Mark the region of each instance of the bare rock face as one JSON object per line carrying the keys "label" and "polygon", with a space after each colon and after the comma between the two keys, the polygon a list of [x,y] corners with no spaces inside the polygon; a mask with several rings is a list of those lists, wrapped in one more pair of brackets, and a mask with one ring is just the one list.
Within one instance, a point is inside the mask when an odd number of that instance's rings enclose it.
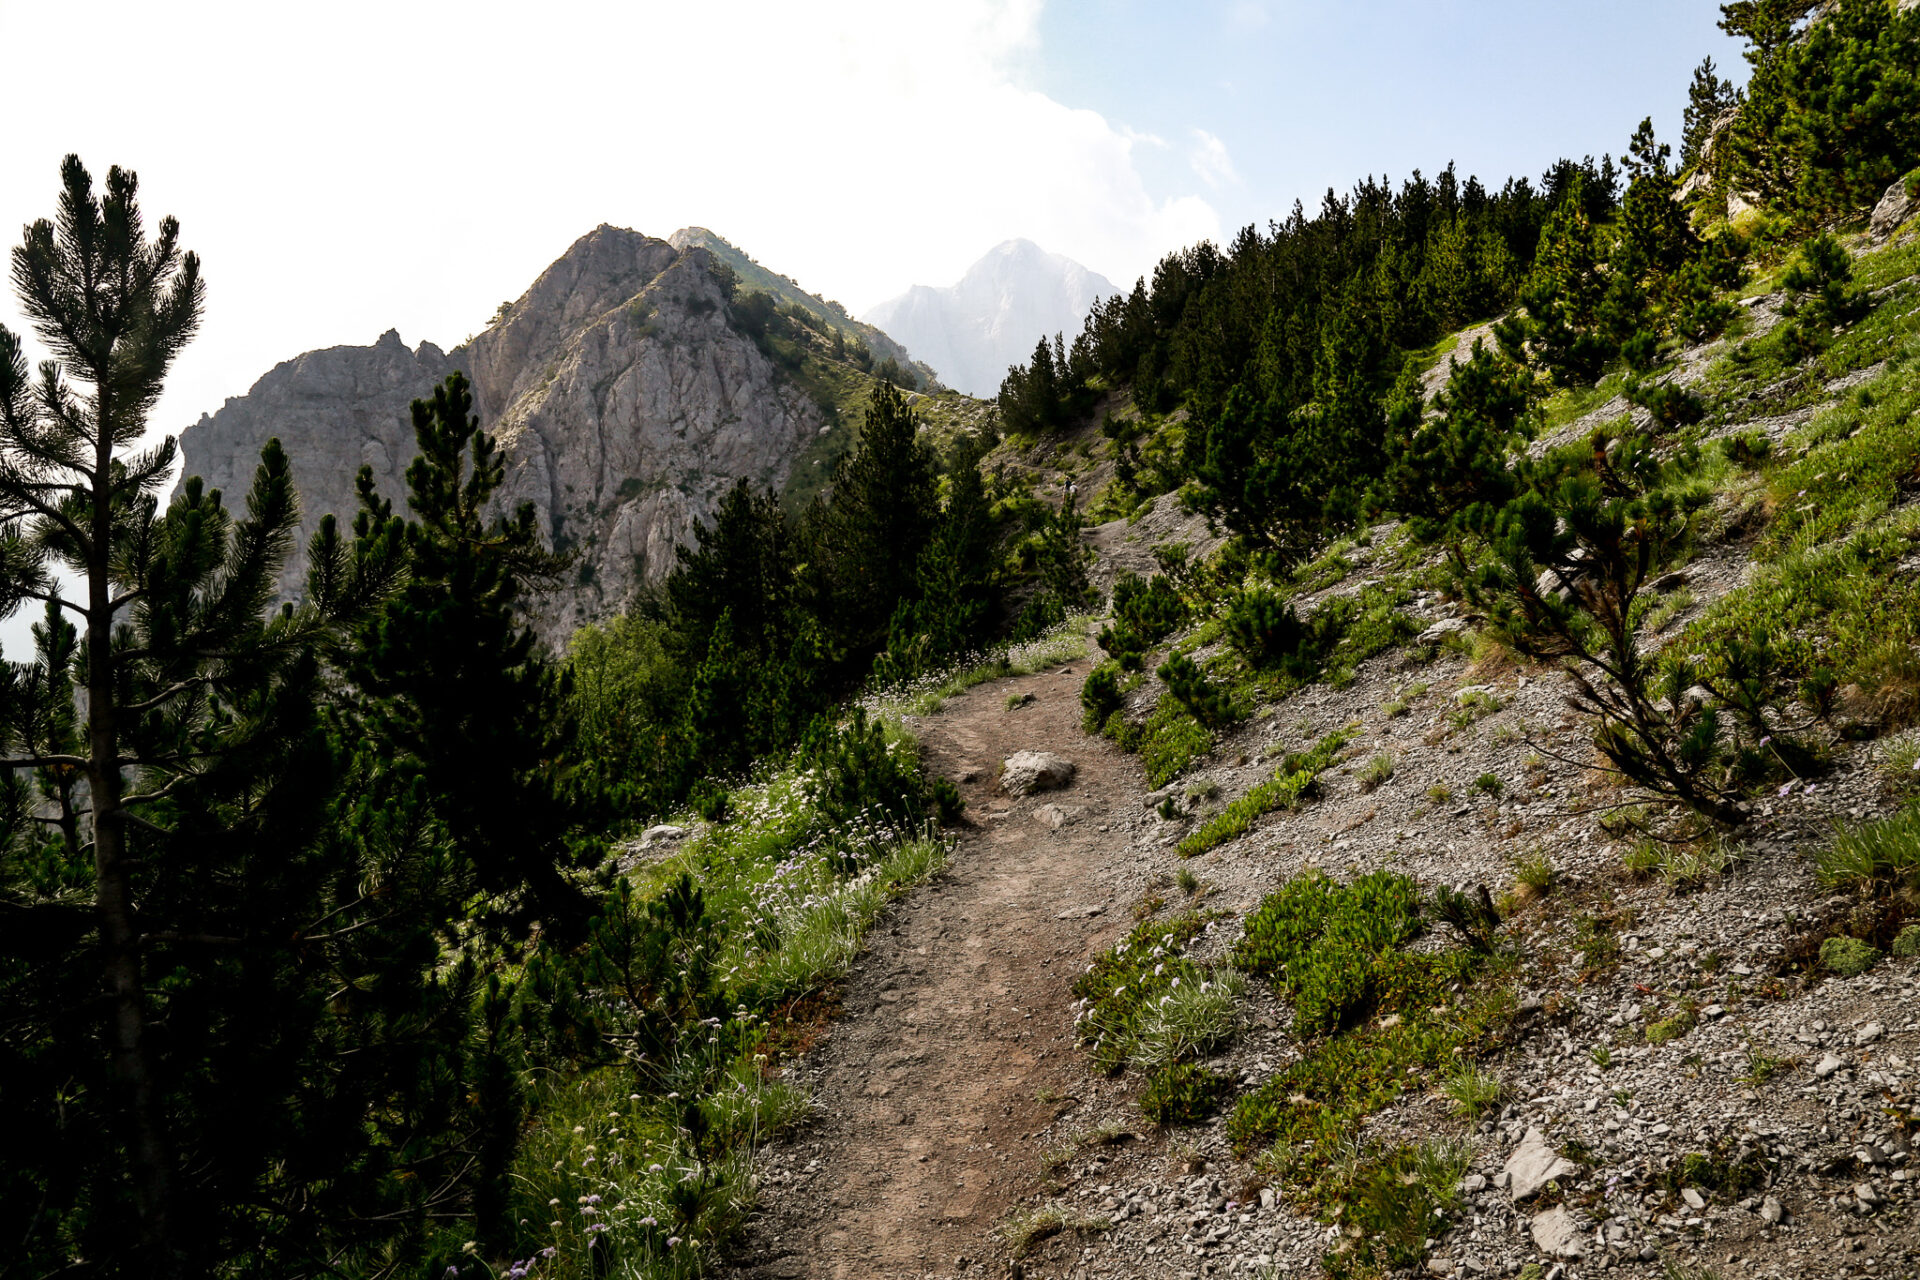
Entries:
{"label": "bare rock face", "polygon": [[186,457],[182,475],[200,475],[208,488],[220,490],[229,510],[239,510],[251,485],[264,442],[277,435],[288,453],[305,512],[304,526],[282,578],[283,592],[296,596],[306,574],[306,540],[322,514],[333,511],[349,524],[357,506],[355,479],[361,465],[371,466],[379,492],[404,510],[405,469],[416,452],[408,406],[454,370],[458,365],[430,342],[411,351],[391,329],[370,347],[343,346],[310,352],[276,366],[257,381],[246,396],[228,399],[220,411],[203,417],[181,435]]}
{"label": "bare rock face", "polygon": [[1911,217],[1920,203],[1908,194],[1906,180],[1902,178],[1890,185],[1872,212],[1870,226],[1873,236],[1883,239],[1889,236]]}
{"label": "bare rock face", "polygon": [[728,320],[727,300],[709,252],[603,225],[580,239],[472,343],[444,354],[427,343],[412,352],[391,331],[371,347],[341,347],[307,354],[274,368],[249,391],[182,433],[186,475],[198,475],[240,502],[266,439],[277,435],[287,449],[302,497],[303,528],[281,584],[285,595],[298,597],[306,574],[304,542],[325,512],[349,521],[356,507],[354,477],[363,462],[372,467],[378,489],[404,511],[405,469],[416,452],[407,406],[457,368],[472,380],[482,425],[497,437],[507,461],[507,480],[496,499],[504,512],[529,501],[550,544],[578,556],[574,578],[542,602],[536,623],[547,640],[560,643],[576,626],[619,612],[639,584],[661,578],[674,566],[675,553],[738,477],[779,491],[802,453],[828,423],[826,412]]}

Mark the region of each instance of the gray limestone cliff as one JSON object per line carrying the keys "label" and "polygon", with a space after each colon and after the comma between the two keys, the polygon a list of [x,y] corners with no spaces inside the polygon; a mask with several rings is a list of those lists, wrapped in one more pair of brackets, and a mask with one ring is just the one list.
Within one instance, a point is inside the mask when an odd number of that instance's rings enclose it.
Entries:
{"label": "gray limestone cliff", "polygon": [[731,326],[721,275],[707,252],[603,225],[580,239],[470,344],[445,353],[425,342],[411,352],[393,331],[369,347],[339,347],[308,353],[273,368],[249,391],[183,432],[184,475],[200,475],[233,505],[242,501],[265,440],[277,435],[287,450],[302,497],[303,526],[281,586],[296,597],[306,574],[304,542],[325,512],[352,519],[356,472],[371,465],[379,491],[405,510],[405,469],[415,453],[408,405],[457,368],[473,381],[482,425],[497,436],[508,464],[502,506],[531,502],[552,545],[578,554],[573,581],[544,600],[537,622],[544,636],[558,643],[578,625],[619,612],[640,584],[662,578],[675,564],[674,552],[739,476],[778,491],[831,419],[750,337]]}

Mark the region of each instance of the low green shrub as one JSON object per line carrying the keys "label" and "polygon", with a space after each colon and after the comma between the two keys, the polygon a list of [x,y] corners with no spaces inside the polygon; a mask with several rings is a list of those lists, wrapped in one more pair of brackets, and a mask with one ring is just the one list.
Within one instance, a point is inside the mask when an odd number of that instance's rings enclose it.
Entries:
{"label": "low green shrub", "polygon": [[1117,742],[1125,749],[1139,752],[1150,786],[1157,789],[1170,783],[1194,761],[1212,748],[1213,738],[1208,728],[1195,719],[1170,692],[1163,695],[1144,724],[1136,730],[1126,726],[1121,718],[1109,719],[1109,731],[1118,730]]}
{"label": "low green shrub", "polygon": [[1160,1067],[1149,1076],[1140,1104],[1145,1115],[1155,1123],[1164,1126],[1199,1124],[1215,1114],[1231,1091],[1232,1082],[1202,1066],[1182,1062]]}
{"label": "low green shrub", "polygon": [[1855,977],[1865,972],[1878,962],[1882,955],[1878,949],[1863,941],[1849,937],[1829,937],[1822,942],[1819,951],[1819,960],[1822,967],[1841,977]]}
{"label": "low green shrub", "polygon": [[1894,957],[1906,959],[1920,956],[1920,924],[1909,924],[1902,928],[1891,944],[1890,951]]}
{"label": "low green shrub", "polygon": [[1394,948],[1421,932],[1421,894],[1411,878],[1379,870],[1342,885],[1319,873],[1299,877],[1266,898],[1246,922],[1244,935],[1233,951],[1233,961],[1241,970],[1268,979],[1295,1003],[1295,1033],[1304,1036],[1330,1032],[1345,1024],[1412,979],[1404,970],[1433,958],[1399,956]]}
{"label": "low green shrub", "polygon": [[1670,1164],[1659,1180],[1661,1186],[1675,1194],[1691,1187],[1730,1203],[1759,1190],[1767,1184],[1770,1172],[1764,1157],[1755,1152],[1731,1153],[1721,1146],[1710,1152],[1690,1152]]}

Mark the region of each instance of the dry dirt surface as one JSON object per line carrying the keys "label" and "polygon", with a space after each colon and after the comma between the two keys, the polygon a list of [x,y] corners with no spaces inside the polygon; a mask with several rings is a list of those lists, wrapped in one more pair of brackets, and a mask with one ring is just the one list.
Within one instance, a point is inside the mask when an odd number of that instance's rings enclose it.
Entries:
{"label": "dry dirt surface", "polygon": [[[892,907],[847,983],[844,1012],[799,1069],[810,1074],[819,1114],[809,1126],[770,1153],[763,1176],[762,1204],[737,1259],[737,1276],[847,1280],[953,1273],[958,1263],[1005,1255],[992,1234],[1039,1177],[1040,1134],[1088,1085],[1063,1010],[1075,975],[1131,924],[1120,890],[1123,817],[1138,809],[1145,786],[1137,760],[1080,732],[1078,695],[1086,662],[991,683],[949,700],[941,713],[914,723],[931,769],[959,781],[969,809],[947,872]],[[1051,750],[1076,762],[1077,774],[1063,789],[1014,800],[997,790],[1000,761],[1019,750]],[[1009,710],[1008,697],[1031,694],[1035,701]]]}

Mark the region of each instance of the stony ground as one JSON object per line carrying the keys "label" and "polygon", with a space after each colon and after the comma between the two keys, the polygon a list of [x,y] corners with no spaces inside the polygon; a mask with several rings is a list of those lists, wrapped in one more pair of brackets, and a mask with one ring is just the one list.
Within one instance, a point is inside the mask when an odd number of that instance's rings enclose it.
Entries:
{"label": "stony ground", "polygon": [[[1238,917],[1283,880],[1313,867],[1343,873],[1390,865],[1424,881],[1512,883],[1514,858],[1543,850],[1557,869],[1557,884],[1508,928],[1525,953],[1532,1016],[1520,1049],[1491,1063],[1513,1102],[1470,1130],[1437,1094],[1408,1097],[1368,1125],[1369,1137],[1463,1132],[1477,1147],[1466,1223],[1433,1246],[1430,1272],[1512,1274],[1527,1263],[1658,1276],[1669,1261],[1711,1266],[1719,1275],[1911,1275],[1918,1245],[1905,1137],[1920,1051],[1913,962],[1890,961],[1857,980],[1830,979],[1779,999],[1766,985],[1795,940],[1827,906],[1804,856],[1835,810],[1861,813],[1884,802],[1870,759],[1837,776],[1828,795],[1760,816],[1744,863],[1688,894],[1622,874],[1621,852],[1584,810],[1590,779],[1570,765],[1527,772],[1520,760],[1543,747],[1577,758],[1581,742],[1550,675],[1476,672],[1455,656],[1406,672],[1390,656],[1369,664],[1347,690],[1311,689],[1246,729],[1169,793],[1220,787],[1205,812],[1264,775],[1256,758],[1358,720],[1353,763],[1385,751],[1403,763],[1377,790],[1336,773],[1322,801],[1194,861],[1206,905],[1226,915],[1200,953],[1225,951]],[[1155,1133],[1131,1101],[1132,1080],[1093,1077],[1073,1045],[1070,982],[1090,956],[1125,931],[1141,898],[1179,899],[1173,843],[1191,819],[1162,820],[1134,761],[1077,729],[1081,665],[976,688],[918,726],[934,765],[965,782],[972,817],[946,877],[900,905],[849,982],[844,1017],[806,1064],[821,1117],[769,1159],[763,1212],[741,1257],[741,1274],[788,1278],[1004,1274],[1010,1265],[1005,1226],[1045,1205],[1105,1230],[1060,1232],[1018,1265],[1028,1276],[1169,1276],[1316,1272],[1328,1229],[1255,1189],[1215,1126]],[[1576,1139],[1595,1154],[1574,1187],[1577,1260],[1540,1247],[1532,1211],[1500,1185],[1511,1158],[1536,1128],[1555,1150]],[[1772,1182],[1730,1202],[1652,1187],[1651,1172],[1696,1149],[1775,1158]],[[1295,1056],[1284,1008],[1262,994],[1236,1047],[1209,1065],[1254,1085]],[[1632,919],[1618,970],[1582,985],[1570,970],[1567,920],[1600,904]],[[1058,750],[1080,766],[1066,790],[1013,801],[992,788],[998,760],[1023,748]],[[1463,689],[1490,691],[1505,707],[1438,741]],[[1666,1045],[1647,1045],[1643,1030],[1685,1002],[1700,1006],[1698,1029]],[[1472,779],[1489,770],[1511,781],[1501,797],[1435,805],[1432,787],[1468,796]],[[1429,686],[1411,715],[1388,716],[1379,705],[1416,678]],[[1775,1062],[1771,1078],[1754,1080],[1755,1060]]]}

